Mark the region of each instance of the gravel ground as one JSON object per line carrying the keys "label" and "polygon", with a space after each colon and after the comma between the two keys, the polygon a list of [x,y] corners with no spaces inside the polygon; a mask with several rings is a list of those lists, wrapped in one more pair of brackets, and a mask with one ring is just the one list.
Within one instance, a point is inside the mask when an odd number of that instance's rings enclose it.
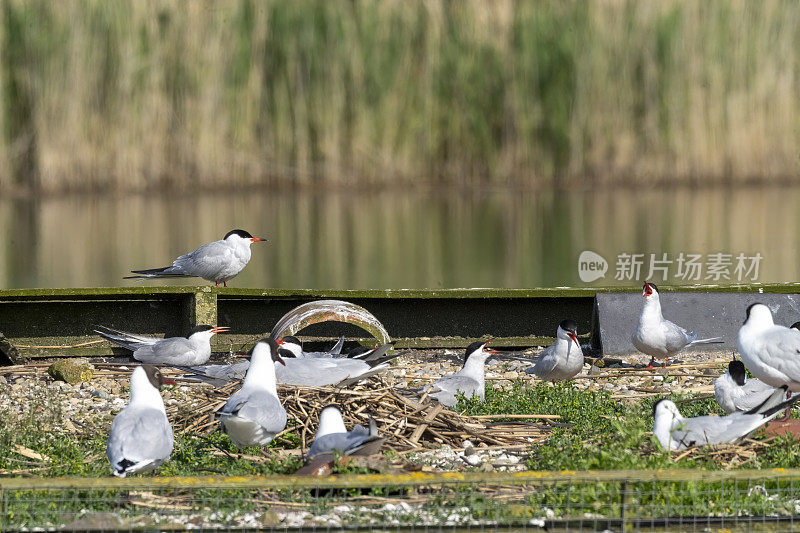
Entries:
{"label": "gravel ground", "polygon": [[[0,370],[0,411],[11,417],[41,417],[43,429],[78,433],[90,431],[107,432],[112,418],[127,402],[127,383],[111,377],[100,368],[91,381],[74,385],[56,381],[48,376],[44,365],[32,365],[21,369],[15,366]],[[575,381],[575,387],[588,390],[606,390],[623,401],[636,402],[647,396],[680,392],[713,393],[713,380],[721,374],[731,355],[721,352],[689,352],[667,369],[644,370],[647,357],[634,355],[607,361],[609,367],[597,368],[587,363]],[[414,387],[423,385],[460,369],[461,350],[417,350],[400,358],[384,378],[396,387]],[[408,458],[438,469],[457,470],[472,467],[503,470],[523,469],[522,455],[494,450],[481,450],[464,441],[461,451],[448,448],[417,454]],[[535,380],[523,372],[530,362],[493,360],[487,363],[486,374],[488,383],[496,389],[510,389],[513,382],[521,379],[533,384]],[[202,401],[193,390],[210,385],[181,384],[176,387],[165,388],[162,394],[168,410],[185,409],[190,410]]]}

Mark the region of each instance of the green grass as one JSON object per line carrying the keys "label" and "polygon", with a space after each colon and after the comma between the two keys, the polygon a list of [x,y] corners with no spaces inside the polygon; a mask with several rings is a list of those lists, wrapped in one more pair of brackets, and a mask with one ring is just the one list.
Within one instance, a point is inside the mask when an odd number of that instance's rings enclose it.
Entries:
{"label": "green grass", "polygon": [[[487,388],[484,403],[474,399],[461,399],[458,408],[467,414],[552,414],[562,416],[558,421],[570,427],[557,427],[542,446],[533,446],[526,464],[530,470],[606,470],[698,468],[715,470],[728,466],[708,453],[694,454],[676,461],[667,453],[661,450],[652,434],[653,423],[652,406],[659,397],[653,397],[631,404],[613,400],[606,391],[589,392],[576,389],[571,383],[541,384],[528,388],[521,382],[516,382],[511,393]],[[753,460],[746,464],[745,468],[789,468],[800,467],[800,441],[787,437],[778,437]],[[696,399],[685,395],[670,395],[677,402],[683,415],[689,417],[710,414],[725,415],[713,398]]]}
{"label": "green grass", "polygon": [[[509,391],[486,390],[485,402],[462,398],[457,408],[469,414],[557,414],[561,424],[542,445],[532,445],[526,465],[531,470],[640,469],[683,469],[716,470],[728,467],[708,450],[678,460],[658,448],[651,434],[653,397],[636,403],[619,403],[606,392],[579,391],[572,383],[527,387],[520,381]],[[431,519],[446,520],[453,514],[477,520],[494,520],[506,523],[521,523],[552,511],[557,516],[582,516],[585,512],[614,518],[621,512],[623,486],[618,480],[578,484],[565,481],[545,484],[509,505],[497,501],[467,484],[452,487],[347,489],[261,491],[248,489],[206,489],[178,490],[164,494],[175,507],[174,513],[218,513],[216,520],[225,520],[227,515],[262,514],[272,521],[270,502],[283,500],[305,503],[308,510],[321,514],[346,501],[362,501],[378,498],[378,506],[396,496],[426,495],[430,499],[422,509]],[[800,488],[788,481],[765,480],[754,482],[706,482],[701,477],[691,482],[631,482],[627,487],[626,511],[641,516],[707,515],[736,513],[754,515],[792,512],[794,500],[800,498]],[[29,418],[0,418],[0,469],[25,468],[24,458],[12,450],[16,443],[52,458],[50,463],[33,462],[41,468],[29,472],[35,476],[109,477],[110,473],[105,454],[105,427],[90,428],[80,436],[69,435],[47,428],[60,419],[57,404],[44,398],[31,406]],[[126,504],[128,498],[147,503],[147,491],[134,493],[116,489],[42,491],[6,491],[0,524],[35,525],[80,519],[82,509],[119,514],[126,520],[139,520],[144,510]],[[158,476],[289,474],[300,466],[300,459],[279,455],[278,448],[298,445],[292,437],[267,448],[247,448],[242,453],[267,458],[263,464],[209,453],[213,451],[238,451],[226,435],[216,432],[206,437],[176,433],[174,453],[157,472]],[[800,441],[779,437],[744,467],[749,468],[800,467]],[[713,399],[671,395],[686,416],[720,412]],[[376,515],[354,508],[350,523],[370,524]],[[347,465],[336,467],[336,474],[367,473],[364,468]],[[413,522],[418,511],[397,510],[396,515]],[[165,517],[174,511],[167,507]]]}

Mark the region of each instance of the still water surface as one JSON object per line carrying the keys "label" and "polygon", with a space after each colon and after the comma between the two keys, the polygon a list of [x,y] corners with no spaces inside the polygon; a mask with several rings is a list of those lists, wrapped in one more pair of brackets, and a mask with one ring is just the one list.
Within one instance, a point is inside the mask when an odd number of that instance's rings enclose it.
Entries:
{"label": "still water surface", "polygon": [[[253,244],[253,258],[243,273],[228,284],[237,287],[318,288],[418,288],[634,285],[634,281],[615,279],[619,254],[645,254],[639,275],[627,273],[637,280],[647,276],[650,253],[667,254],[668,281],[661,281],[661,270],[654,279],[663,283],[709,282],[704,268],[700,280],[676,278],[678,254],[698,254],[706,264],[710,253],[732,254],[727,283],[736,282],[736,256],[762,254],[757,281],[774,282],[800,280],[800,188],[621,191],[434,193],[429,192],[331,193],[271,193],[263,191],[224,195],[176,196],[69,196],[27,200],[0,199],[0,288],[79,287],[198,283],[192,280],[146,281],[122,280],[131,268],[165,267],[177,256],[239,227],[269,239],[269,244]],[[588,284],[580,280],[577,259],[583,250],[593,250],[608,261],[606,276]]]}

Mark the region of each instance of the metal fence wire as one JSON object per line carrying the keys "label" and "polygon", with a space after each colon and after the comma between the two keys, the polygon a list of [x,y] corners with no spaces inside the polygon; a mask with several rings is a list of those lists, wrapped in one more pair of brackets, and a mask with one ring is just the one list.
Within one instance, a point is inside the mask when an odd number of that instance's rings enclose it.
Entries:
{"label": "metal fence wire", "polygon": [[288,476],[264,477],[140,477],[125,479],[0,479],[0,531],[21,530],[119,531],[180,529],[217,530],[370,530],[496,530],[641,531],[790,530],[800,522],[800,470],[701,471],[697,470],[475,473],[334,476],[323,478]]}

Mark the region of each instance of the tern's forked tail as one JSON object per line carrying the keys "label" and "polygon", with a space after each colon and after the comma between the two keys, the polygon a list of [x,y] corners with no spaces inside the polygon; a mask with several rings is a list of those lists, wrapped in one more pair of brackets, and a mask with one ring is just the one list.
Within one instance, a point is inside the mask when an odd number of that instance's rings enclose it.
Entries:
{"label": "tern's forked tail", "polygon": [[132,276],[126,276],[122,278],[125,279],[159,278],[164,277],[191,277],[182,272],[173,270],[171,272],[170,269],[174,269],[174,266],[165,267],[139,270],[133,270],[130,272],[140,275]]}
{"label": "tern's forked tail", "polygon": [[687,345],[687,347],[697,345],[705,344],[709,344],[724,343],[723,337],[713,337],[715,338],[700,339],[694,340]]}

